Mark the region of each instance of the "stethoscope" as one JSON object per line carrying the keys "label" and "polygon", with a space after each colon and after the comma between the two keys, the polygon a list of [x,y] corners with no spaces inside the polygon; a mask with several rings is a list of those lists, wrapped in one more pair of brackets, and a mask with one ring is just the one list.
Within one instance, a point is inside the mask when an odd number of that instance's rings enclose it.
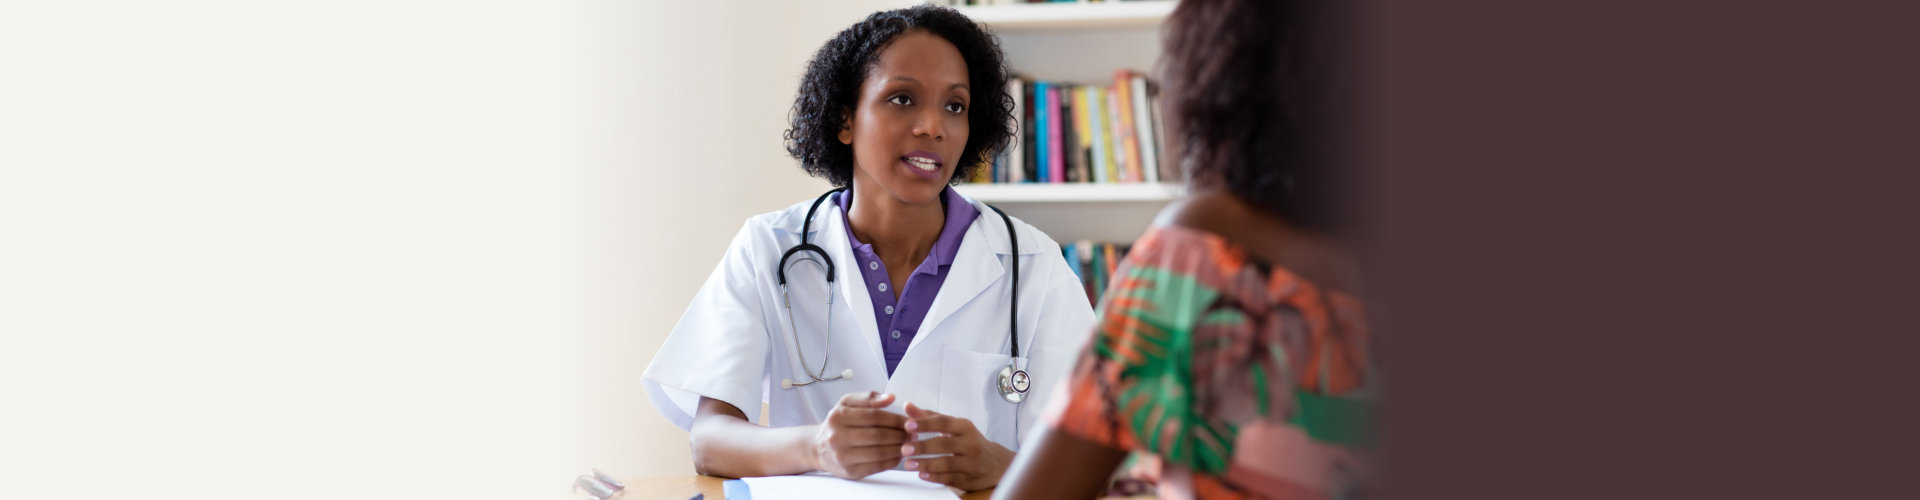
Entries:
{"label": "stethoscope", "polygon": [[[797,334],[797,326],[793,319],[785,272],[787,261],[798,253],[811,252],[812,256],[802,256],[800,260],[817,260],[825,265],[828,292],[826,330],[828,344],[831,338],[831,324],[835,274],[833,261],[822,248],[808,242],[811,222],[819,206],[832,195],[847,189],[843,187],[831,190],[817,198],[810,206],[803,224],[800,243],[785,251],[779,263],[777,275],[794,350],[798,354],[802,369],[811,380],[797,383],[791,379],[783,379],[781,385],[785,389],[836,380],[851,379],[853,374],[850,368],[832,376],[827,376],[826,369],[829,360],[825,355],[818,371],[813,369],[807,360]],[[990,209],[999,214],[1007,228],[1012,252],[1011,257],[1013,294],[1009,317],[1010,356],[1008,364],[995,375],[997,387],[1003,399],[1014,404],[1023,402],[1031,385],[1031,377],[1027,372],[1016,367],[1014,362],[1018,359],[1017,313],[1019,282],[1019,267],[1017,235],[1009,217],[998,208],[988,205]]]}

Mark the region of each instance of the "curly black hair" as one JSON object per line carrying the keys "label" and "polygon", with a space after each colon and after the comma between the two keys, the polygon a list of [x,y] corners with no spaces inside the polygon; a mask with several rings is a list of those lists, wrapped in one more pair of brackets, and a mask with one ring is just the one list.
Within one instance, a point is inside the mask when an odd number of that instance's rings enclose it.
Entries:
{"label": "curly black hair", "polygon": [[790,128],[784,132],[785,147],[809,174],[825,178],[836,187],[850,184],[853,170],[853,148],[837,139],[849,111],[857,108],[860,87],[878,60],[879,53],[901,34],[920,29],[947,40],[958,49],[967,67],[973,104],[968,108],[969,136],[950,182],[965,179],[1011,141],[1014,128],[1013,102],[1006,89],[1009,75],[996,35],[957,11],[943,6],[924,4],[915,7],[877,12],[841,32],[821,47],[810,61],[790,114]]}
{"label": "curly black hair", "polygon": [[1345,173],[1335,166],[1337,149],[1334,118],[1345,94],[1338,94],[1344,13],[1332,0],[1180,0],[1165,25],[1160,66],[1168,140],[1180,156],[1176,159],[1193,183],[1218,186],[1253,205],[1309,229],[1336,230],[1341,221],[1339,199]]}

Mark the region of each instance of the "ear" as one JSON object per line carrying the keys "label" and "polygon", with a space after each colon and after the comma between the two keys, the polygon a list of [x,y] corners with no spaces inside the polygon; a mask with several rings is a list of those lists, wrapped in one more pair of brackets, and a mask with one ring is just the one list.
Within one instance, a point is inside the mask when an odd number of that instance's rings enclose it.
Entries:
{"label": "ear", "polygon": [[852,111],[844,108],[841,110],[842,122],[842,126],[838,135],[839,141],[850,146],[853,140],[852,119]]}

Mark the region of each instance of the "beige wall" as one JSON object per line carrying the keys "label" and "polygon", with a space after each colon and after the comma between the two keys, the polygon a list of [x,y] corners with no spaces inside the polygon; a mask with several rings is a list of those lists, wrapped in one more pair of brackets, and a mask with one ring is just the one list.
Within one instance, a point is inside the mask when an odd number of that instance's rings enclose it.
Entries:
{"label": "beige wall", "polygon": [[807,56],[834,32],[874,9],[906,2],[582,1],[573,2],[337,1],[300,4],[187,0],[182,2],[28,3],[5,7],[0,23],[0,273],[0,498],[46,498],[100,493],[139,498],[566,498],[570,476],[592,465],[624,477],[689,473],[687,439],[647,405],[638,376],[744,218],[817,194],[826,184],[801,174],[780,148],[785,114]]}

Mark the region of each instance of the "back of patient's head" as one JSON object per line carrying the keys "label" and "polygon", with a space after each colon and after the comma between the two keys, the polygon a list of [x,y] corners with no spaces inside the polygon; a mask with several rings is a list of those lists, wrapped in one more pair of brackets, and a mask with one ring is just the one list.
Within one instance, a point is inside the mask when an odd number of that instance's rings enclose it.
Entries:
{"label": "back of patient's head", "polygon": [[1334,99],[1333,45],[1339,38],[1329,0],[1181,0],[1167,21],[1160,70],[1169,149],[1196,189],[1223,188],[1238,198],[1304,228],[1336,232],[1340,221],[1333,200],[1339,196],[1333,126],[1328,120]]}

